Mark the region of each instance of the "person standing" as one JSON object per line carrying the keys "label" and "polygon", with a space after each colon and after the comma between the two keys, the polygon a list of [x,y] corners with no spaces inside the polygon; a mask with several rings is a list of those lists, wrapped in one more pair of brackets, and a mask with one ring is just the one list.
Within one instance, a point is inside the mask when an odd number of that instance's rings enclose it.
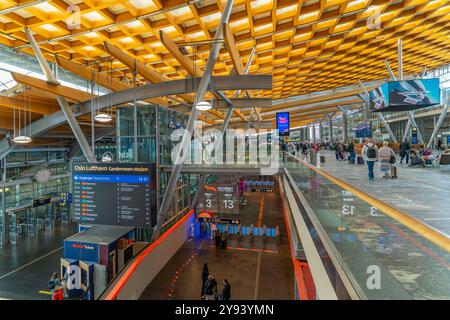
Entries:
{"label": "person standing", "polygon": [[52,300],[62,300],[62,289],[61,282],[59,278],[59,276],[57,272],[54,272],[51,277],[48,283],[48,287],[51,292]]}
{"label": "person standing", "polygon": [[205,286],[208,279],[209,273],[209,271],[207,263],[204,263],[204,264],[201,276],[202,281],[201,298],[204,299],[205,297]]}
{"label": "person standing", "polygon": [[439,139],[437,145],[437,147],[439,151],[442,150],[442,141],[443,140]]}
{"label": "person standing", "polygon": [[230,300],[231,296],[231,287],[227,279],[225,279],[224,278],[223,283],[224,286],[220,298],[221,296],[221,300]]}
{"label": "person standing", "polygon": [[362,155],[368,166],[368,176],[370,181],[374,181],[374,165],[377,160],[378,162],[378,147],[374,144],[370,138],[369,138],[362,151]]}
{"label": "person standing", "polygon": [[205,285],[205,292],[206,300],[215,300],[215,293],[217,293],[217,282],[215,279],[212,275],[209,275]]}
{"label": "person standing", "polygon": [[402,164],[404,158],[406,157],[406,164],[410,163],[409,162],[409,151],[411,148],[411,147],[408,141],[406,139],[401,143],[400,148],[400,164]]}
{"label": "person standing", "polygon": [[395,159],[395,152],[389,147],[389,143],[386,141],[383,142],[383,147],[379,149],[380,170],[383,173],[385,178],[389,178],[389,173],[391,170],[391,158]]}

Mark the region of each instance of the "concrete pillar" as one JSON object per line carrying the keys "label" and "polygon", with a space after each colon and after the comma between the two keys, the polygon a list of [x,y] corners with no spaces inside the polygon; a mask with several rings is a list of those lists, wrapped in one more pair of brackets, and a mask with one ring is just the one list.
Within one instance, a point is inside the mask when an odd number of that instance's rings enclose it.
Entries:
{"label": "concrete pillar", "polygon": [[314,123],[312,126],[312,140],[315,141],[316,141],[316,126]]}
{"label": "concrete pillar", "polygon": [[343,126],[343,141],[347,141],[348,137],[348,120],[346,112],[344,110],[342,118]]}
{"label": "concrete pillar", "polygon": [[331,116],[329,119],[329,140],[332,141],[333,139],[333,120]]}
{"label": "concrete pillar", "polygon": [[324,140],[323,131],[323,126],[321,121],[319,124],[319,138],[320,140]]}

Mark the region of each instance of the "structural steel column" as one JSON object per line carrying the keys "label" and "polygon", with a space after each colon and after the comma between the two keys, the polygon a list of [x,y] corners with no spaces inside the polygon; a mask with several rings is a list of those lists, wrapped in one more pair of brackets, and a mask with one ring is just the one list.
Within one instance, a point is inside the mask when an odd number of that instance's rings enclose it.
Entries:
{"label": "structural steel column", "polygon": [[321,120],[319,123],[319,139],[323,141],[324,137],[323,136],[323,125]]}
{"label": "structural steel column", "polygon": [[2,238],[2,243],[4,247],[10,241],[9,232],[9,222],[8,215],[6,212],[7,207],[6,204],[6,165],[7,161],[5,156],[1,161],[2,161],[3,168],[2,179],[2,231],[3,229]]}
{"label": "structural steel column", "polygon": [[[82,150],[84,155],[89,162],[96,162],[96,159],[90,147],[88,142],[79,125],[74,115],[70,106],[65,98],[61,96],[56,96],[57,101],[61,108],[66,118],[68,123],[72,130]],[[25,32],[32,48],[45,75],[48,81],[54,84],[59,84],[59,81],[56,79],[43,55],[41,50],[33,36],[30,29],[26,26]]]}
{"label": "structural steel column", "polygon": [[188,152],[184,152],[188,148],[191,141],[191,137],[194,129],[194,125],[198,118],[200,111],[195,107],[199,102],[203,100],[208,88],[215,63],[219,53],[221,43],[219,41],[223,34],[223,25],[228,22],[234,0],[227,0],[220,22],[217,28],[213,43],[212,43],[204,74],[199,85],[197,93],[195,97],[194,103],[181,144],[181,148],[177,155],[172,172],[170,176],[157,218],[157,222],[152,235],[152,241],[158,238],[160,233],[160,229],[163,222],[167,215],[181,171],[185,157]]}
{"label": "structural steel column", "polygon": [[333,119],[331,115],[329,118],[329,137],[330,143],[333,139]]}
{"label": "structural steel column", "polygon": [[312,139],[314,143],[316,140],[316,127],[315,122],[312,126]]}
{"label": "structural steel column", "polygon": [[437,134],[447,114],[450,102],[450,97],[449,95],[446,99],[445,103],[444,108],[434,128],[431,136],[429,141],[427,145],[427,148],[430,148],[432,145],[433,141]]}
{"label": "structural steel column", "polygon": [[342,113],[343,131],[343,141],[346,141],[348,138],[348,122],[347,113],[347,109],[342,107],[338,106]]}

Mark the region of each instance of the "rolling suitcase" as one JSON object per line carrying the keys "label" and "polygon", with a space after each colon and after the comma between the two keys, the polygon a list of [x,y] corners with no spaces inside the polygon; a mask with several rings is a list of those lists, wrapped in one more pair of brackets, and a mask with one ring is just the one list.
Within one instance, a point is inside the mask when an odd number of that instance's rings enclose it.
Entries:
{"label": "rolling suitcase", "polygon": [[321,163],[325,163],[325,156],[320,156],[320,161]]}
{"label": "rolling suitcase", "polygon": [[358,156],[357,159],[358,166],[359,165],[364,165],[364,158],[362,156]]}
{"label": "rolling suitcase", "polygon": [[392,164],[390,171],[390,177],[391,179],[395,179],[399,178],[397,176],[397,167],[393,165]]}

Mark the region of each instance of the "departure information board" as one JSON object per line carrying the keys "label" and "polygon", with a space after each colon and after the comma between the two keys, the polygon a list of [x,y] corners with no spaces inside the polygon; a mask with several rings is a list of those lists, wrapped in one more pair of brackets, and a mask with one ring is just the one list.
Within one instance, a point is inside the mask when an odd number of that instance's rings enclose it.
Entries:
{"label": "departure information board", "polygon": [[201,191],[198,207],[199,211],[208,211],[221,214],[239,214],[239,197],[237,193],[237,186],[234,184],[222,184],[218,185],[216,184],[214,185],[203,185]]}
{"label": "departure information board", "polygon": [[130,226],[141,227],[151,227],[155,201],[155,166],[147,164],[123,163],[73,163],[72,172],[74,213],[73,220],[80,223]]}

